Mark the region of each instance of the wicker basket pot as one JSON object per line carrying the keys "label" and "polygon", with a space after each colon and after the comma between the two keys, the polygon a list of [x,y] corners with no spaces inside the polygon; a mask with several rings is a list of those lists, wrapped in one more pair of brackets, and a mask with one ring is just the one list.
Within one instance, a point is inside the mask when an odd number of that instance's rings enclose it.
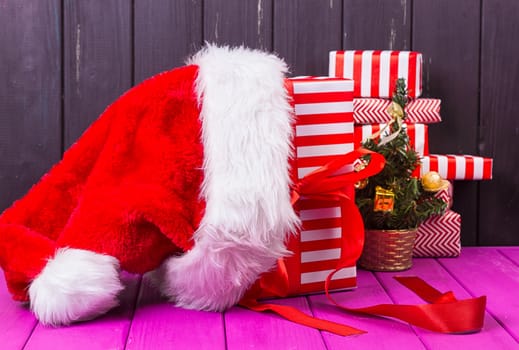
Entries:
{"label": "wicker basket pot", "polygon": [[376,271],[400,271],[408,269],[412,266],[412,256],[417,228],[405,230],[375,230],[365,229],[365,242],[362,254],[359,260],[359,265],[364,269]]}

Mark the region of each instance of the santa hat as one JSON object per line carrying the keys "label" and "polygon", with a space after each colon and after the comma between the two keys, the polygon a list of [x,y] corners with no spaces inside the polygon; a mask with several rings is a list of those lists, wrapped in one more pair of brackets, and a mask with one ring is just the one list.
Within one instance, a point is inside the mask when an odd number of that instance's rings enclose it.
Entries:
{"label": "santa hat", "polygon": [[288,254],[284,247],[285,238],[299,224],[290,202],[290,159],[292,151],[292,112],[284,86],[284,78],[287,68],[283,61],[271,54],[242,48],[208,46],[191,58],[186,66],[160,74],[136,86],[113,103],[65,154],[63,160],[56,165],[22,198],[0,216],[0,262],[10,291],[16,300],[28,300],[37,317],[44,323],[61,324],[92,317],[108,310],[117,304],[117,295],[123,287],[119,278],[119,268],[140,273],[155,270],[153,275],[164,293],[181,306],[199,309],[222,310],[236,303],[261,273],[270,269],[278,258]]}

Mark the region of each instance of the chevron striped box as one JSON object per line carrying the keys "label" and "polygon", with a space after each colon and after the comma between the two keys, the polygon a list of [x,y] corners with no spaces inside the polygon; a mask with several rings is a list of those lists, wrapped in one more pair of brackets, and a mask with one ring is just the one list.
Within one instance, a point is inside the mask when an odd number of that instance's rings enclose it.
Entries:
{"label": "chevron striped box", "polygon": [[[391,101],[387,99],[371,98],[354,98],[354,120],[356,124],[366,124],[387,123],[391,118],[387,111],[391,103]],[[423,98],[418,98],[410,101],[405,108],[407,116],[406,121],[409,123],[419,123],[428,124],[441,122],[440,110],[441,104],[441,99]]]}
{"label": "chevron striped box", "polygon": [[[301,77],[290,79],[293,87],[293,102],[296,119],[294,144],[296,155],[293,166],[293,177],[296,182],[312,171],[324,165],[337,156],[350,152],[354,149],[353,139],[354,135],[353,110],[353,81],[339,78],[321,77]],[[337,267],[341,253],[341,240],[348,232],[342,232],[341,225],[342,219],[349,213],[343,213],[338,201],[317,201],[302,198],[297,204],[302,224],[300,234],[293,237],[287,245],[294,255],[284,260],[289,277],[289,295],[296,295],[324,291],[324,282],[329,273]],[[356,266],[351,266],[340,271],[334,276],[330,289],[347,289],[356,287]],[[346,189],[353,199],[354,187]],[[351,172],[353,166],[343,169]]]}
{"label": "chevron striped box", "polygon": [[354,93],[354,97],[369,97],[390,98],[393,94],[397,78],[405,78],[407,83],[408,95],[412,98],[418,98],[422,92],[422,54],[417,52],[405,51],[388,51],[358,50],[356,51],[332,51],[329,55],[329,76],[353,79],[355,83]]}
{"label": "chevron striped box", "polygon": [[413,254],[414,257],[456,257],[460,255],[461,247],[460,235],[461,227],[461,215],[451,210],[447,210],[443,215],[430,217],[419,226],[417,233]]}
{"label": "chevron striped box", "polygon": [[453,183],[452,181],[448,181],[449,185],[448,184],[447,188],[441,190],[435,193],[435,197],[436,197],[443,200],[447,205],[447,209],[451,209],[451,208],[453,204]]}
{"label": "chevron striped box", "polygon": [[[418,123],[416,124],[404,123],[404,126],[407,130],[411,147],[421,156],[427,155],[429,154],[428,131],[428,125]],[[367,139],[374,134],[384,129],[387,124],[367,124],[365,125],[355,125],[355,147],[359,147],[363,141]],[[387,128],[383,133],[386,135],[390,132]]]}

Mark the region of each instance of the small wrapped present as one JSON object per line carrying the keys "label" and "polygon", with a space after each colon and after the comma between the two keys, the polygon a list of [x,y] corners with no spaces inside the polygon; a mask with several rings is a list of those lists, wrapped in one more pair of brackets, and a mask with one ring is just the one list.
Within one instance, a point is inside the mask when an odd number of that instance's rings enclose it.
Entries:
{"label": "small wrapped present", "polygon": [[[404,123],[403,125],[407,130],[411,146],[420,156],[429,155],[428,130],[428,126],[424,124],[418,124]],[[383,135],[389,134],[389,128],[384,129],[387,124],[369,124],[365,125],[355,125],[355,147],[359,147],[361,143],[374,134],[383,130]]]}
{"label": "small wrapped present", "polygon": [[476,156],[464,155],[427,155],[422,158],[422,163],[420,169],[420,176],[430,171],[435,171],[439,173],[442,178],[450,180],[488,180],[492,179],[492,168],[493,162],[492,158],[488,158]]}
{"label": "small wrapped present", "polygon": [[409,97],[414,98],[418,98],[422,92],[422,54],[417,52],[403,51],[386,51],[358,50],[356,51],[331,51],[329,57],[329,76],[353,79],[355,83],[354,93],[354,97],[368,97],[389,98],[392,96],[397,78],[404,78],[406,81]]}
{"label": "small wrapped present", "polygon": [[450,209],[452,207],[453,203],[453,183],[452,181],[448,181],[448,186],[442,189],[435,193],[435,197],[442,199],[447,205],[446,209]]}
{"label": "small wrapped present", "polygon": [[424,221],[419,227],[417,232],[413,254],[414,257],[455,257],[459,256],[461,248],[460,234],[461,228],[461,215],[451,210],[447,210],[443,215],[437,216],[433,216]]}
{"label": "small wrapped present", "polygon": [[[356,124],[368,124],[385,123],[392,119],[388,113],[388,108],[391,104],[391,100],[378,98],[354,98],[353,104],[354,106],[354,120]],[[428,124],[441,122],[440,110],[441,104],[441,99],[423,98],[410,100],[405,108],[407,116],[406,122],[411,123],[421,123]]]}

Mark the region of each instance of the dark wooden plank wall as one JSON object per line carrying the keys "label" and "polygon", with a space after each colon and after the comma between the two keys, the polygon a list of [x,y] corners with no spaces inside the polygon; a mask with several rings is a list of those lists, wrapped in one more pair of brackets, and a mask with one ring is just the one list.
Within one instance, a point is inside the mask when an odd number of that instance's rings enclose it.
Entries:
{"label": "dark wooden plank wall", "polygon": [[514,214],[519,205],[518,119],[515,112],[519,109],[519,46],[512,39],[519,36],[519,3],[515,0],[435,0],[132,0],[89,1],[71,0],[0,0],[0,211],[25,193],[31,185],[59,159],[61,154],[103,110],[113,100],[129,87],[158,72],[180,65],[206,41],[234,45],[244,45],[276,52],[290,64],[292,75],[327,75],[327,51],[334,49],[375,49],[418,50],[424,53],[424,96],[442,98],[442,123],[430,127],[431,152],[477,154],[494,158],[494,180],[486,182],[456,182],[454,209],[462,214],[462,241],[464,245],[519,244],[519,215]]}

